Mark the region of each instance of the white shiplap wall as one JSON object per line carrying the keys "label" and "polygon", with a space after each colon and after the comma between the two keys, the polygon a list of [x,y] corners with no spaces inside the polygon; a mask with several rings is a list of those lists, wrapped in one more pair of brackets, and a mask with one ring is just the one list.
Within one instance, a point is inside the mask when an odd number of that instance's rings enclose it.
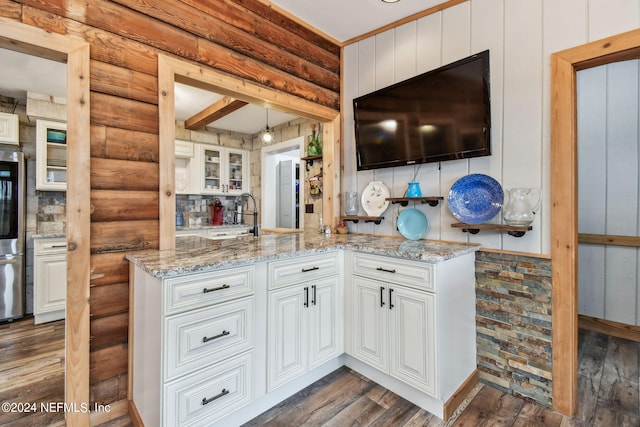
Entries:
{"label": "white shiplap wall", "polygon": [[[554,52],[640,27],[640,2],[636,0],[471,0],[345,47],[343,105],[345,129],[344,178],[343,191],[362,191],[370,181],[383,181],[394,197],[401,197],[415,173],[424,195],[440,195],[445,197],[445,204],[434,208],[427,205],[417,205],[431,222],[427,238],[477,242],[489,248],[536,253],[550,253],[550,92],[550,55]],[[487,49],[491,51],[492,157],[453,161],[431,164],[356,172],[352,100],[356,97]],[[482,173],[492,176],[506,188],[521,187],[537,187],[542,189],[543,200],[531,232],[520,238],[494,232],[481,232],[473,236],[449,227],[456,220],[448,211],[446,197],[451,186],[458,178],[471,173]],[[357,232],[399,236],[394,224],[400,209],[399,205],[390,205],[381,224],[361,223],[348,225]],[[491,221],[500,222],[502,217],[498,216]]]}
{"label": "white shiplap wall", "polygon": [[[639,171],[640,75],[640,61],[635,60],[616,63],[580,71],[578,75],[578,130],[579,186],[578,217],[580,233],[638,236],[640,227]],[[583,244],[579,246],[579,314],[630,324],[640,324],[638,281],[638,273],[640,254],[637,248]]]}

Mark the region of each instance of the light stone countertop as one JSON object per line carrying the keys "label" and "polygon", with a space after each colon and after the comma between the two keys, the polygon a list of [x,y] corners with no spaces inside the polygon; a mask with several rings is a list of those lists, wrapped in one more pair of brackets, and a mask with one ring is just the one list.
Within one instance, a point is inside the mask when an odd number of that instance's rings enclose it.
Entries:
{"label": "light stone countertop", "polygon": [[392,237],[371,236],[354,234],[325,234],[313,232],[287,234],[265,233],[256,238],[252,236],[222,240],[214,240],[198,237],[177,237],[175,250],[147,250],[127,253],[125,258],[154,277],[162,278],[207,271],[249,264],[261,261],[282,259],[292,256],[310,255],[337,250],[347,249],[382,255],[400,257],[405,259],[426,261],[435,263],[479,250],[480,245],[461,243],[423,240],[415,241]]}

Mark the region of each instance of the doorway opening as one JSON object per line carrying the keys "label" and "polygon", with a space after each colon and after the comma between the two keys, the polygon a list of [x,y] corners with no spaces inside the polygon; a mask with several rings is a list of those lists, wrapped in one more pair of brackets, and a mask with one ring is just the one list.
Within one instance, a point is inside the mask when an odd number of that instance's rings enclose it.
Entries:
{"label": "doorway opening", "polygon": [[[263,147],[261,151],[262,161],[262,215],[263,228],[287,228],[300,229],[304,228],[304,217],[300,211],[300,163],[301,153],[304,148],[304,137],[298,137],[281,143]],[[273,188],[277,188],[274,198]]]}

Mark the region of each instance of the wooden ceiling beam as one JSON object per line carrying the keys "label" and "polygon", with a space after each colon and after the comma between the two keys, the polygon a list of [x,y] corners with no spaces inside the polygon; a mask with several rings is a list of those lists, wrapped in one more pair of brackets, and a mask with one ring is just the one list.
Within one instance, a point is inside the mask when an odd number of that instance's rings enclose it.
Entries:
{"label": "wooden ceiling beam", "polygon": [[239,100],[226,96],[215,103],[189,118],[185,122],[185,129],[194,130],[202,128],[208,124],[213,122],[233,112],[246,105],[247,105],[247,102]]}

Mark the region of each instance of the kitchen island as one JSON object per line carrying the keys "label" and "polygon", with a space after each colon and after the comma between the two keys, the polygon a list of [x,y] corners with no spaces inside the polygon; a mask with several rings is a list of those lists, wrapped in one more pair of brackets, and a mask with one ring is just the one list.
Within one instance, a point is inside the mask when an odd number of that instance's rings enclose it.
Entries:
{"label": "kitchen island", "polygon": [[130,335],[132,398],[139,419],[147,425],[235,425],[243,423],[344,364],[440,417],[447,418],[477,379],[475,360],[475,310],[474,245],[423,240],[415,241],[378,236],[308,233],[266,234],[227,240],[212,240],[196,237],[177,238],[175,250],[127,253],[131,266]]}

